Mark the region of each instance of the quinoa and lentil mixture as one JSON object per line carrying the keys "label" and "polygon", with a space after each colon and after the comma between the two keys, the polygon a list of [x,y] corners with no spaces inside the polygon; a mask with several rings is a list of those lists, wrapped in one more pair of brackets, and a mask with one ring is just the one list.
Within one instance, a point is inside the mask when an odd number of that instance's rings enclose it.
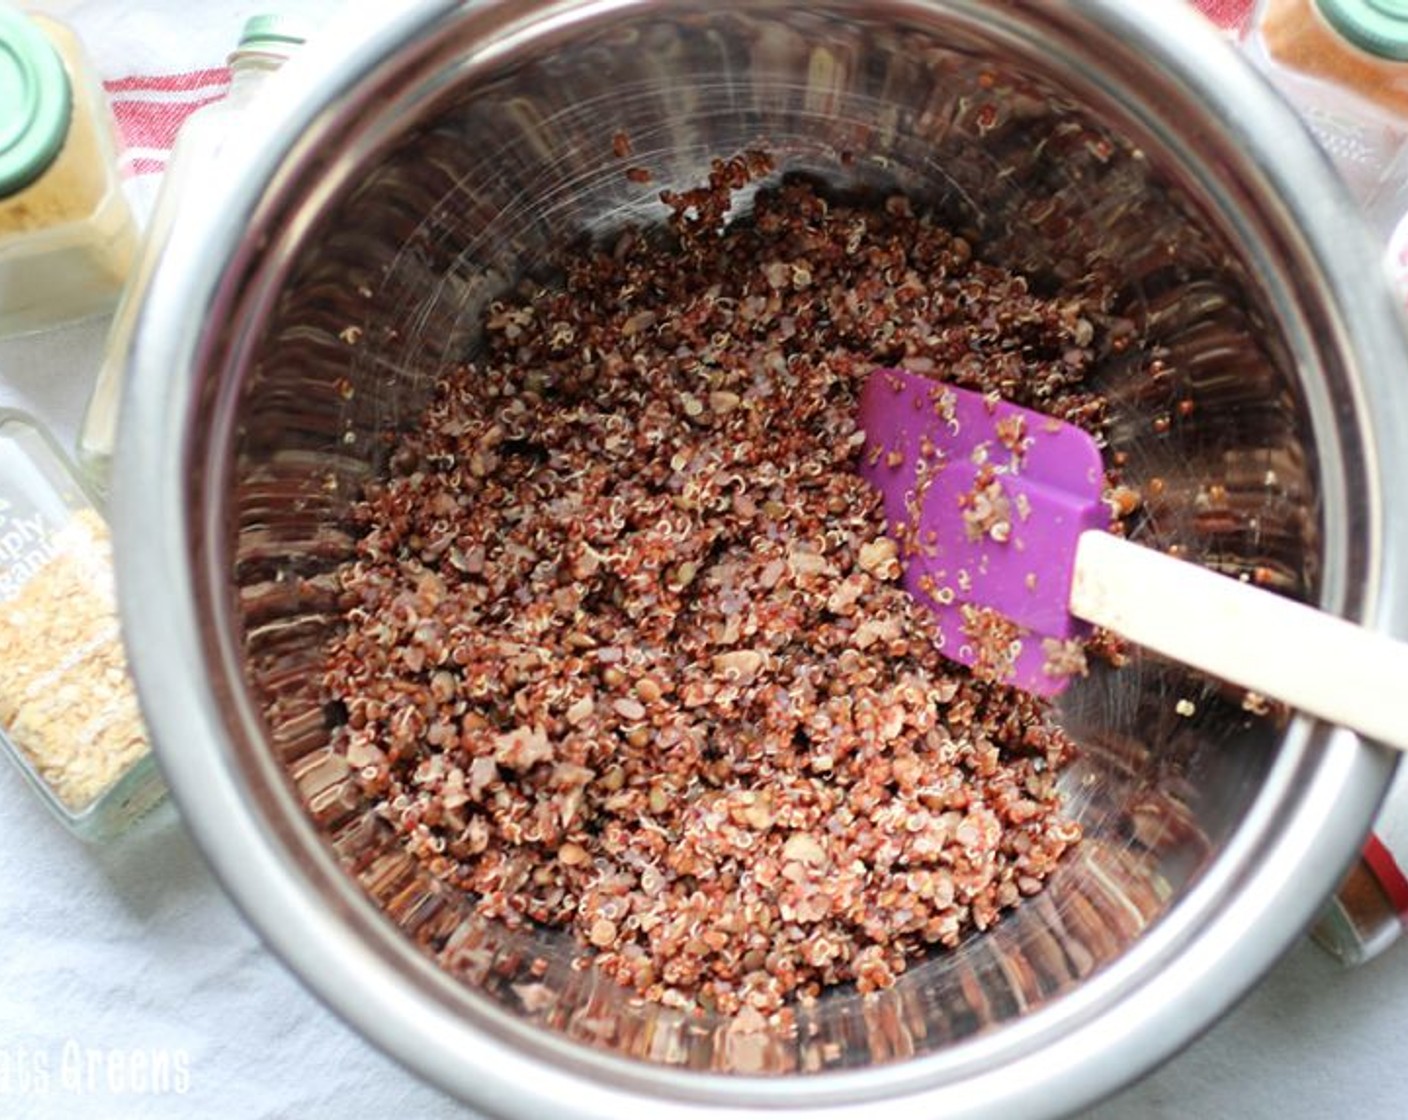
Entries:
{"label": "quinoa and lentil mixture", "polygon": [[663,195],[668,222],[565,253],[559,283],[526,283],[487,311],[484,353],[440,383],[419,427],[398,435],[389,478],[368,486],[355,511],[359,555],[339,572],[345,626],[330,648],[324,686],[340,722],[333,735],[367,797],[431,874],[473,895],[485,916],[572,929],[588,961],[647,998],[674,1006],[768,1013],[838,982],[882,989],[931,946],[952,946],[1040,887],[1080,829],[1062,816],[1055,778],[1074,750],[1045,703],[947,661],[936,650],[930,613],[904,591],[878,497],[858,476],[857,393],[874,367],[892,364],[1002,396],[1098,431],[1104,403],[1088,386],[1106,293],[1078,288],[1039,296],[1023,277],[982,262],[969,239],[913,209],[905,197],[846,198],[798,177],[758,190],[750,217],[726,224],[733,193],[771,171],[764,154],[716,162],[707,188]]}

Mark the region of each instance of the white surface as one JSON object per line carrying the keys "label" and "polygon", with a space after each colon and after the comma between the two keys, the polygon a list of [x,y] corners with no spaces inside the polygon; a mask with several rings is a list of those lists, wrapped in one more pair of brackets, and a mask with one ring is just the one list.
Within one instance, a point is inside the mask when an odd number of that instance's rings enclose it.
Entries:
{"label": "white surface", "polygon": [[[87,849],[50,819],[13,769],[0,765],[0,1118],[19,1120],[153,1120],[234,1117],[255,1120],[434,1120],[472,1115],[400,1069],[328,1013],[270,956],[220,892],[169,805],[118,844]],[[1396,1120],[1408,1111],[1408,951],[1402,943],[1368,967],[1346,973],[1309,944],[1297,948],[1232,1016],[1165,1068],[1090,1114],[1099,1120],[1187,1118]],[[100,321],[37,338],[0,343],[0,404],[37,411],[70,447],[96,366],[104,328]],[[136,4],[52,0],[41,5],[155,54],[157,37],[179,35],[202,56],[199,65],[216,65],[243,17],[264,5],[143,0],[144,17],[133,13]]]}
{"label": "white surface", "polygon": [[[388,1116],[433,1120],[473,1115],[402,1070],[327,1012],[262,946],[214,882],[170,805],[115,845],[88,849],[52,821],[12,768],[0,765],[0,1119],[95,1120],[218,1118],[381,1120]],[[1327,1116],[1397,1120],[1408,1112],[1408,943],[1403,942],[1359,971],[1344,971],[1308,942],[1297,948],[1231,1016],[1170,1064],[1090,1114],[1097,1120],[1234,1117],[1244,1120],[1317,1120]],[[69,447],[95,370],[105,324],[99,320],[45,335],[0,343],[0,406],[22,406],[43,416]],[[134,1091],[130,1082],[140,1074],[154,1091]],[[149,1084],[158,1065],[165,1071],[160,1085]]]}
{"label": "white surface", "polygon": [[[262,946],[218,889],[169,804],[116,845],[87,849],[50,818],[10,767],[0,774],[0,1116],[17,1120],[186,1120],[191,1117],[260,1120],[439,1120],[473,1115],[400,1069],[327,1012]],[[1362,1120],[1396,1120],[1408,1113],[1408,1067],[1403,1040],[1408,1028],[1408,947],[1402,942],[1362,970],[1344,971],[1308,942],[1299,946],[1229,1018],[1163,1069],[1090,1114],[1091,1120],[1213,1118],[1308,1120],[1339,1116]],[[161,1092],[138,1092],[107,1082],[139,1071],[163,1062],[172,1073]],[[22,1083],[42,1065],[48,1086]]]}
{"label": "white surface", "polygon": [[1101,531],[1085,531],[1078,539],[1069,605],[1072,614],[1170,658],[1401,750],[1408,750],[1408,700],[1402,686],[1408,679],[1408,645],[1263,589]]}

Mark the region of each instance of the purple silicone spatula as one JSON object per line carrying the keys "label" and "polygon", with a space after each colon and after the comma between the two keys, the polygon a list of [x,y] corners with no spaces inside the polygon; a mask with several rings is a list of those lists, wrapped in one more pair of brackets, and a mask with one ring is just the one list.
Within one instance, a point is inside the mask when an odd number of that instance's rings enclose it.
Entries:
{"label": "purple silicone spatula", "polygon": [[1095,624],[1180,662],[1400,749],[1408,749],[1408,645],[1297,602],[1109,534],[1100,452],[1087,432],[1034,411],[900,370],[884,369],[872,373],[861,394],[859,419],[866,436],[860,472],[882,495],[890,533],[899,546],[907,590],[936,613],[944,654],[969,665],[984,661],[1017,686],[1040,695],[1056,695],[1070,680],[1070,646]]}

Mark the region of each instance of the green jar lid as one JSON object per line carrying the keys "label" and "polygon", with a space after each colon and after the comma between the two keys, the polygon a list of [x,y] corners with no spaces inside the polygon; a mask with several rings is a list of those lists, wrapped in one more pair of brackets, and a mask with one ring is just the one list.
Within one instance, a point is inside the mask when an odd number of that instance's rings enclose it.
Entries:
{"label": "green jar lid", "polygon": [[1328,22],[1355,45],[1370,53],[1385,59],[1408,61],[1408,0],[1317,0],[1317,6]]}
{"label": "green jar lid", "polygon": [[62,147],[68,131],[72,108],[72,96],[68,76],[57,50],[32,21],[8,4],[0,4],[0,196],[14,194],[35,180],[48,168]]}
{"label": "green jar lid", "polygon": [[260,14],[249,18],[243,26],[237,50],[259,49],[265,46],[281,50],[291,45],[302,45],[308,37],[308,27],[297,18],[274,14]]}

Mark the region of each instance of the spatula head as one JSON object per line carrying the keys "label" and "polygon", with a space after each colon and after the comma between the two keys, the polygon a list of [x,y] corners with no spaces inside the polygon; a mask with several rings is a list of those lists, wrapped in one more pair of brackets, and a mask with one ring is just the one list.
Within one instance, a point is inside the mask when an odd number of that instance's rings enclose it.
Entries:
{"label": "spatula head", "polygon": [[860,423],[866,435],[860,473],[882,493],[890,534],[899,545],[906,589],[936,614],[945,655],[1038,695],[1055,695],[1071,676],[1071,643],[1085,636],[1089,628],[1067,609],[1078,540],[1083,531],[1107,527],[1110,516],[1102,500],[1103,467],[1098,447],[1087,432],[1030,409],[900,370],[882,369],[871,375],[861,394]]}

